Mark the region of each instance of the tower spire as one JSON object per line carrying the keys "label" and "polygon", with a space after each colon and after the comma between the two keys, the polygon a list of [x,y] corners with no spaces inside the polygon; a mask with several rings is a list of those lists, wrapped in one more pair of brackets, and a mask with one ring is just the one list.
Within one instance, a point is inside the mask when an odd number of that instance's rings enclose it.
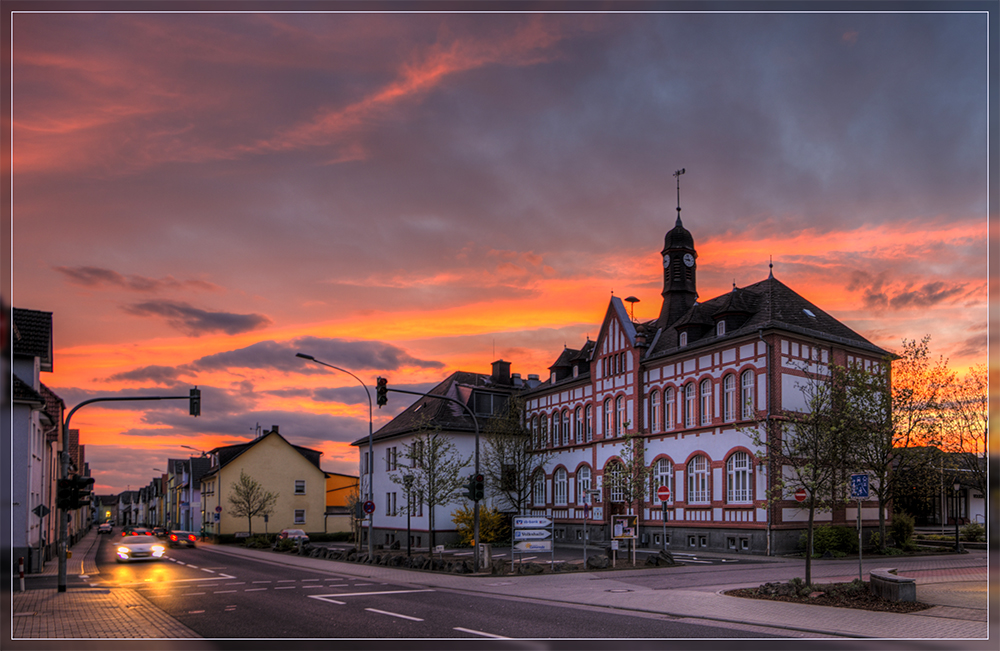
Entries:
{"label": "tower spire", "polygon": [[681,211],[679,189],[680,176],[686,173],[686,168],[682,168],[674,172],[673,175],[677,181],[676,180],[677,196],[677,216],[676,225],[681,225]]}

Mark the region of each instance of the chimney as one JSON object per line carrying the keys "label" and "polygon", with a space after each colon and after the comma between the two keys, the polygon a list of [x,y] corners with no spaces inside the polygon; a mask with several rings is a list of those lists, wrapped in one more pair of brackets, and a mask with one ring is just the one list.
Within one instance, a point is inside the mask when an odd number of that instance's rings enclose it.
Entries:
{"label": "chimney", "polygon": [[495,384],[504,385],[511,385],[510,363],[501,359],[492,363],[492,379]]}
{"label": "chimney", "polygon": [[272,425],[272,427],[271,431],[274,433],[279,433],[279,426],[277,425]]}
{"label": "chimney", "polygon": [[512,382],[515,387],[522,388],[524,384],[520,373],[513,373],[511,377],[512,377]]}
{"label": "chimney", "polygon": [[539,386],[540,383],[539,374],[528,374],[528,381],[527,383],[530,389]]}

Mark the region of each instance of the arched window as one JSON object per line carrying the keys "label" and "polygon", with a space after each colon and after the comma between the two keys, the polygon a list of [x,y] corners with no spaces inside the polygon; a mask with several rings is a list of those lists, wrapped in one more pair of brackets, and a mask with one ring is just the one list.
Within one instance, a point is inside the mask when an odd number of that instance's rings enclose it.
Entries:
{"label": "arched window", "polygon": [[554,477],[554,505],[559,506],[567,506],[567,493],[568,487],[567,472],[563,467],[556,470]]}
{"label": "arched window", "polygon": [[581,466],[577,471],[576,475],[577,485],[576,503],[581,504],[589,504],[591,501],[588,493],[591,488],[591,469],[587,466]]}
{"label": "arched window", "polygon": [[723,336],[726,331],[726,325],[724,320],[720,320],[717,324],[717,336]]}
{"label": "arched window", "polygon": [[708,379],[701,381],[701,424],[706,425],[710,424],[712,420],[712,381]]}
{"label": "arched window", "polygon": [[533,447],[537,449],[541,447],[539,435],[539,430],[538,417],[534,415],[531,420],[531,427],[532,439]]}
{"label": "arched window", "polygon": [[609,439],[613,434],[613,419],[612,400],[608,397],[604,402],[604,436]]}
{"label": "arched window", "polygon": [[707,503],[709,500],[709,467],[707,457],[700,455],[693,458],[687,465],[687,503]]}
{"label": "arched window", "polygon": [[570,441],[570,431],[569,410],[563,410],[562,415],[562,441],[563,445],[568,445]]}
{"label": "arched window", "polygon": [[624,436],[625,423],[627,421],[625,409],[625,401],[623,396],[616,397],[616,409],[617,413],[616,426],[616,436]]}
{"label": "arched window", "polygon": [[556,446],[560,444],[560,417],[558,412],[554,412],[551,416],[552,442],[553,446]]}
{"label": "arched window", "polygon": [[682,332],[679,336],[679,346],[682,347],[686,346],[688,342],[688,333],[686,332]]}
{"label": "arched window", "polygon": [[657,495],[658,488],[665,486],[672,492],[668,504],[673,502],[674,495],[673,482],[673,464],[669,459],[661,458],[654,464],[652,472],[652,482],[651,493],[653,497],[652,502],[655,505],[662,505],[662,502]]}
{"label": "arched window", "polygon": [[548,415],[542,414],[540,417],[540,433],[541,447],[547,446],[549,442],[548,439]]}
{"label": "arched window", "polygon": [[660,431],[660,393],[654,390],[651,394],[649,403],[650,415],[649,425],[651,433]]}
{"label": "arched window", "polygon": [[756,409],[754,386],[755,382],[755,374],[753,370],[748,370],[743,372],[741,379],[741,394],[742,416],[744,420],[754,418]]}
{"label": "arched window", "polygon": [[593,422],[592,405],[587,403],[585,410],[585,420],[586,438],[586,442],[589,442],[593,440]]}
{"label": "arched window", "polygon": [[690,382],[684,386],[684,422],[686,427],[693,427],[697,424],[696,415],[697,398],[696,393],[696,388],[694,382]]}
{"label": "arched window", "polygon": [[607,466],[605,473],[605,482],[608,486],[609,492],[609,500],[612,502],[625,502],[624,477],[623,467],[620,462],[615,461]]}
{"label": "arched window", "polygon": [[543,470],[538,470],[534,477],[532,493],[532,502],[534,506],[545,506],[545,476]]}
{"label": "arched window", "polygon": [[573,437],[573,442],[582,442],[583,438],[582,417],[583,412],[582,408],[578,406],[575,410]]}
{"label": "arched window", "polygon": [[723,382],[724,388],[724,421],[729,422],[736,420],[736,384],[735,375],[731,374],[727,374],[724,378]]}
{"label": "arched window", "polygon": [[734,503],[750,503],[752,494],[751,485],[751,473],[750,456],[745,452],[740,451],[731,455],[727,462],[727,502]]}
{"label": "arched window", "polygon": [[664,409],[665,413],[664,420],[664,429],[667,430],[673,429],[676,419],[675,404],[675,392],[673,387],[667,387],[664,392]]}

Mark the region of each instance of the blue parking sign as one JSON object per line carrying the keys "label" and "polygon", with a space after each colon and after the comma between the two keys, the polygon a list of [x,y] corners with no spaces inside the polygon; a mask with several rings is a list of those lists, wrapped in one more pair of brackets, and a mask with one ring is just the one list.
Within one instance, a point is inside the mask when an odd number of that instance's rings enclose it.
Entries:
{"label": "blue parking sign", "polygon": [[869,498],[869,475],[862,473],[860,474],[851,474],[850,485],[851,497],[856,499]]}

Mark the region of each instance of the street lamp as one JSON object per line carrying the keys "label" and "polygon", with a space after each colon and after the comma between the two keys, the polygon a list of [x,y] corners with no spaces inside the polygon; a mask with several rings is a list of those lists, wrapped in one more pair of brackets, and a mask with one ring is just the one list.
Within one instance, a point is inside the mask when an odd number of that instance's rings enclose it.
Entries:
{"label": "street lamp", "polygon": [[[351,372],[336,366],[320,361],[313,356],[304,354],[300,352],[295,355],[297,357],[331,368],[349,375],[359,382],[365,390],[368,398],[369,408],[368,461],[366,465],[366,473],[368,477],[368,501],[373,503],[373,453],[372,448],[373,436],[373,426],[372,403],[370,392],[366,384],[359,378]],[[368,556],[370,560],[373,555],[373,513],[368,513],[369,522],[368,531]]]}
{"label": "street lamp", "polygon": [[953,516],[955,523],[955,553],[961,553],[961,549],[959,535],[959,524],[960,502],[960,494],[961,484],[957,481],[953,483],[955,511]]}

